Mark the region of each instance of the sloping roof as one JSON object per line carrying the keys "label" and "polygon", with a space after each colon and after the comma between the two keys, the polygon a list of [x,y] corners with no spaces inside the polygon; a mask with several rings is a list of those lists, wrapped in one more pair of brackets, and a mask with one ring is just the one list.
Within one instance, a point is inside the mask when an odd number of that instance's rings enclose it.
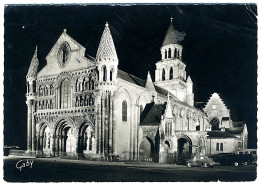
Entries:
{"label": "sloping roof", "polygon": [[124,80],[139,86],[144,87],[145,85],[145,80],[139,78],[135,76],[130,74],[118,69],[117,77],[118,77]]}
{"label": "sloping roof", "polygon": [[112,36],[109,29],[108,23],[106,23],[105,26],[105,28],[102,35],[99,45],[96,57],[96,60],[104,59],[108,59],[110,60],[115,59],[113,60],[118,60],[118,59],[116,51],[112,37]]}
{"label": "sloping roof", "polygon": [[225,138],[236,138],[234,135],[229,133],[225,131],[215,130],[216,131],[211,131],[207,132],[209,138],[220,138],[218,139]]}
{"label": "sloping roof", "polygon": [[[139,86],[144,87],[145,87],[146,81],[142,79],[130,74],[118,69],[117,77],[124,80]],[[163,96],[167,97],[168,93],[168,91],[154,84],[155,90],[157,93]],[[186,106],[195,108],[196,107],[191,106],[185,102],[183,102],[177,98],[177,97],[172,94],[170,94],[171,98],[172,99],[177,102],[181,104]],[[195,109],[200,110],[201,112],[201,110],[197,108]]]}
{"label": "sloping roof", "polygon": [[156,104],[153,102],[146,105],[144,110],[141,115],[140,126],[151,125],[159,125],[161,121],[161,116],[164,112],[166,107],[166,104]]}
{"label": "sloping roof", "polygon": [[224,129],[227,130],[225,131],[231,134],[233,134],[240,135],[243,131],[243,127],[239,127],[241,128],[230,129],[232,128],[228,128]]}
{"label": "sloping roof", "polygon": [[170,23],[170,25],[168,29],[164,40],[162,46],[164,46],[170,44],[177,44],[183,40],[184,40],[184,38],[186,34],[184,33],[182,33],[178,31],[173,27],[172,23]]}
{"label": "sloping roof", "polygon": [[234,128],[243,128],[245,124],[244,122],[233,122],[232,124]]}
{"label": "sloping roof", "polygon": [[37,56],[37,45],[33,56],[31,62],[27,75],[28,76],[36,76],[38,69],[39,62]]}
{"label": "sloping roof", "polygon": [[[168,91],[158,86],[154,85],[155,87],[156,92],[157,92],[162,95],[167,96],[168,95]],[[176,97],[172,95],[172,94],[170,95],[174,97]]]}
{"label": "sloping roof", "polygon": [[229,119],[229,117],[222,117],[222,121],[228,121]]}

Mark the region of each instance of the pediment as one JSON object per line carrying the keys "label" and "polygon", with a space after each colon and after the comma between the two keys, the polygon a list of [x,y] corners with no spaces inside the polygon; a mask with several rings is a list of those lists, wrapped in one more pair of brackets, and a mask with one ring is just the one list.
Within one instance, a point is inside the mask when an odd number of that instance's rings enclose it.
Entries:
{"label": "pediment", "polygon": [[85,48],[68,35],[66,32],[63,32],[46,57],[47,63],[45,67],[37,74],[37,77],[59,74],[63,71],[75,70],[83,68],[87,68],[93,66],[94,66],[94,62],[84,56],[85,54]]}

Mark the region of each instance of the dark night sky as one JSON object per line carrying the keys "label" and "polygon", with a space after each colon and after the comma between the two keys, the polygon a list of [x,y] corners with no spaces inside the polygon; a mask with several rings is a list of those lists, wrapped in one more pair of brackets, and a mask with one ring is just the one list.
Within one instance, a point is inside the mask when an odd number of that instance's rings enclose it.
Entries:
{"label": "dark night sky", "polygon": [[[146,79],[147,71],[151,71],[152,78],[154,79],[155,64],[160,58],[160,48],[172,17],[175,29],[186,32],[186,39],[182,42],[183,48],[183,61],[186,65],[187,74],[190,75],[194,84],[195,102],[207,102],[212,92],[218,92],[230,110],[233,121],[246,121],[249,132],[249,147],[256,147],[257,97],[257,27],[256,18],[247,10],[245,5],[179,5],[172,5],[104,6],[97,5],[85,6],[9,6],[5,8],[4,63],[4,145],[18,145],[22,148],[26,148],[26,124],[27,108],[25,102],[26,83],[25,79],[36,44],[38,45],[38,56],[40,63],[40,70],[46,63],[45,58],[62,32],[63,28],[67,28],[67,33],[86,48],[86,54],[90,55],[95,57],[97,49],[104,27],[105,21],[109,22],[110,27],[119,59],[119,69],[126,71],[141,78]],[[250,5],[251,9],[256,12],[256,5]]]}

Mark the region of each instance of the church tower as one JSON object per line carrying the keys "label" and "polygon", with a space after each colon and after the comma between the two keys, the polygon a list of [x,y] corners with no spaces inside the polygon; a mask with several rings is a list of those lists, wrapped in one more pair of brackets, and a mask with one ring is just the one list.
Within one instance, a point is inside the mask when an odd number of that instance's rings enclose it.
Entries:
{"label": "church tower", "polygon": [[31,61],[31,62],[26,78],[27,83],[26,81],[27,88],[26,86],[27,91],[26,95],[27,113],[27,152],[25,152],[29,155],[34,155],[35,149],[35,122],[34,115],[36,104],[36,83],[37,73],[39,62],[37,56],[37,45],[35,51],[35,52]]}
{"label": "church tower", "polygon": [[118,59],[116,51],[112,37],[111,32],[110,34],[109,24],[106,22],[104,31],[103,32],[99,45],[96,56],[96,64],[98,69],[99,75],[99,82],[103,82],[98,84],[100,84],[107,85],[116,82],[118,63]]}
{"label": "church tower", "polygon": [[113,154],[113,143],[114,141],[112,131],[113,133],[113,113],[115,110],[115,105],[113,105],[112,98],[117,87],[117,77],[118,63],[118,59],[116,51],[111,33],[110,32],[109,25],[106,21],[105,27],[99,45],[96,56],[96,64],[99,76],[97,88],[99,92],[98,91],[96,101],[97,107],[97,123],[98,137],[99,137],[97,145],[97,153],[101,156],[109,156]]}
{"label": "church tower", "polygon": [[186,69],[185,71],[186,66],[182,60],[182,52],[183,48],[180,43],[183,41],[186,34],[178,31],[174,27],[172,21],[173,20],[171,17],[171,22],[160,50],[161,50],[161,60],[156,63],[155,78],[155,84],[167,90],[172,94],[180,100],[189,104],[193,106],[193,98],[192,81],[190,80],[186,82]]}

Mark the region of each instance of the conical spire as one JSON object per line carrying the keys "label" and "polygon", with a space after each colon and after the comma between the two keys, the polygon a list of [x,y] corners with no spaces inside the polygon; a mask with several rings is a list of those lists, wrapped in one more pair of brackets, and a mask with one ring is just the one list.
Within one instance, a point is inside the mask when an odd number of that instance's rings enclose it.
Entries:
{"label": "conical spire", "polygon": [[145,87],[151,91],[155,91],[155,88],[150,75],[150,73],[148,70],[147,78],[146,82]]}
{"label": "conical spire", "polygon": [[178,31],[173,27],[172,20],[173,20],[171,17],[171,22],[167,32],[164,40],[162,46],[168,45],[171,44],[177,44],[183,40],[184,40],[184,38],[186,34]]}
{"label": "conical spire", "polygon": [[192,83],[192,81],[189,75],[186,82],[191,83]]}
{"label": "conical spire", "polygon": [[37,44],[36,47],[35,52],[31,61],[31,63],[28,71],[27,76],[36,76],[38,69],[39,62],[37,56]]}
{"label": "conical spire", "polygon": [[170,98],[170,94],[168,90],[167,99],[167,104],[166,108],[165,115],[167,118],[172,118],[172,110]]}
{"label": "conical spire", "polygon": [[103,32],[99,45],[96,57],[97,62],[98,61],[102,60],[113,61],[115,60],[116,61],[118,60],[116,51],[113,40],[112,35],[111,35],[108,23],[106,22],[104,31]]}

